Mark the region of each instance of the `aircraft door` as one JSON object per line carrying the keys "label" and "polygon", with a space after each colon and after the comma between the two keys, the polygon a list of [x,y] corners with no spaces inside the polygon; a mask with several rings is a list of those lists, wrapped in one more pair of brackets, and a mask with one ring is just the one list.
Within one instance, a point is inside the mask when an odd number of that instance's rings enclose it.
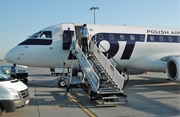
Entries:
{"label": "aircraft door", "polygon": [[68,24],[65,23],[62,23],[61,26],[62,42],[62,46],[63,50],[69,50],[71,46],[73,37],[74,35],[75,30],[74,25],[73,23],[68,23],[70,24],[66,23]]}
{"label": "aircraft door", "polygon": [[68,30],[67,31],[65,30],[63,34],[63,49],[65,50],[69,50],[72,42],[72,36],[74,35],[74,31]]}

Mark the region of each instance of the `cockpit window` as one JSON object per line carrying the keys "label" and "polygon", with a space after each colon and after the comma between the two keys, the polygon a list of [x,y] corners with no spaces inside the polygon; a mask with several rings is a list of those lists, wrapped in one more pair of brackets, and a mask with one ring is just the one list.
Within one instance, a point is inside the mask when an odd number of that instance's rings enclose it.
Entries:
{"label": "cockpit window", "polygon": [[30,36],[30,38],[38,38],[42,32],[43,31],[40,31]]}
{"label": "cockpit window", "polygon": [[51,31],[44,31],[40,36],[40,38],[52,38],[52,34]]}
{"label": "cockpit window", "polygon": [[29,38],[52,38],[52,32],[50,31],[40,31],[28,37]]}

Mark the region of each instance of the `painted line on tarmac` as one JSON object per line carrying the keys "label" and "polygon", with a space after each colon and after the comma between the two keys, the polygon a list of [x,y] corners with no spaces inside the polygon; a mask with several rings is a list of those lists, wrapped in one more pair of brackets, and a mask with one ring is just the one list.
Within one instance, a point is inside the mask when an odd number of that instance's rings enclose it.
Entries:
{"label": "painted line on tarmac", "polygon": [[69,98],[71,100],[82,109],[85,113],[91,117],[97,117],[97,115],[96,115],[92,112],[86,107],[77,100],[74,96],[69,93],[67,95]]}

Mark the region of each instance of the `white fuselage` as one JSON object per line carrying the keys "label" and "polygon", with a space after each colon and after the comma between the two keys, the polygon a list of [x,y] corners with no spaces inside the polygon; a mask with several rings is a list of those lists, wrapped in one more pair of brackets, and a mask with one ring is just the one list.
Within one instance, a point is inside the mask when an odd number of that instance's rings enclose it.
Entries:
{"label": "white fuselage", "polygon": [[[169,58],[176,55],[180,55],[180,30],[178,29],[161,28],[139,27],[120,26],[98,25],[87,25],[90,34],[91,40],[95,40],[105,48],[110,54],[112,53],[114,59],[124,68],[128,68],[132,69],[148,71],[165,72],[166,70],[166,65]],[[12,49],[6,54],[5,59],[10,62],[13,63],[29,66],[41,67],[54,68],[59,67],[63,67],[63,62],[67,62],[66,67],[71,67],[71,59],[68,59],[71,50],[64,50],[62,46],[63,46],[63,31],[66,29],[60,25],[56,25],[46,28],[42,30],[34,36],[33,35],[29,38]],[[79,31],[82,25],[65,24],[69,27],[74,31],[75,36],[79,39]],[[39,36],[43,34],[43,32],[51,31],[51,38],[41,37]],[[35,41],[41,40],[48,40],[46,44],[41,44],[45,42],[38,42],[37,45]],[[74,67],[78,67],[78,63],[75,59],[74,63]],[[109,60],[112,60],[111,56]]]}

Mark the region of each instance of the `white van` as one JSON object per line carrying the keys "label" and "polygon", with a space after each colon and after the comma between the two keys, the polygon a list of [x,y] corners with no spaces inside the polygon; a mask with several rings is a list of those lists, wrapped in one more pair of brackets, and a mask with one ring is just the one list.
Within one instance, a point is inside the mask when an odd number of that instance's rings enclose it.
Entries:
{"label": "white van", "polygon": [[17,79],[14,79],[7,74],[6,73],[0,66],[0,117],[3,111],[8,112],[12,112],[16,110],[18,108],[19,108],[23,107],[29,103],[30,99],[28,88],[26,85]]}

